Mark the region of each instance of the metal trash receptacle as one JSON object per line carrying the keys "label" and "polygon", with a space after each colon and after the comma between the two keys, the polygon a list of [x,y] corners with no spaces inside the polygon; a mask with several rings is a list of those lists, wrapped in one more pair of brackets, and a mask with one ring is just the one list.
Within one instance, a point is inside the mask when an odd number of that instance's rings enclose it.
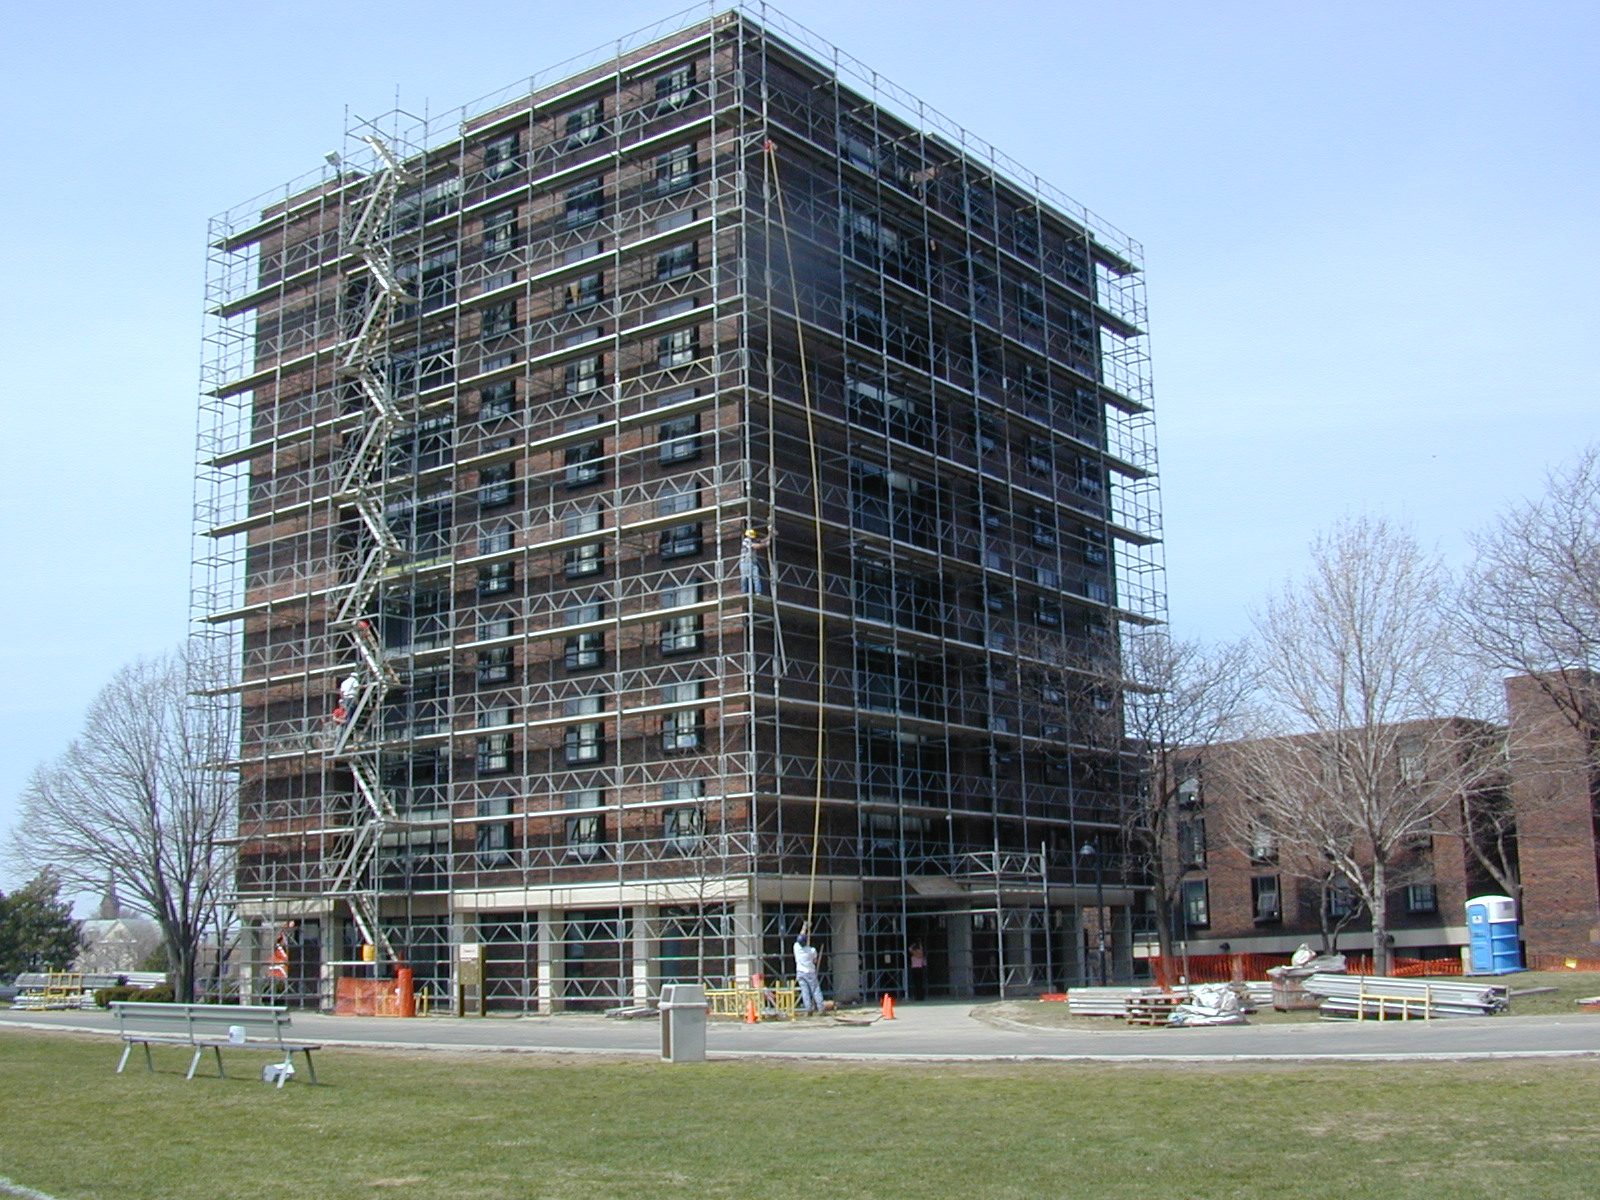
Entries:
{"label": "metal trash receptacle", "polygon": [[700,984],[672,984],[663,986],[659,1008],[661,1019],[661,1060],[668,1062],[703,1062],[706,1058],[706,1034],[708,1005],[704,989]]}

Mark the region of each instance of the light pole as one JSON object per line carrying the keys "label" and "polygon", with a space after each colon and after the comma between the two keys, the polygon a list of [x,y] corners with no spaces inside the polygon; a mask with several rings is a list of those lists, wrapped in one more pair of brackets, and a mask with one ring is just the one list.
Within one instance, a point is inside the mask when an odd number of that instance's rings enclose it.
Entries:
{"label": "light pole", "polygon": [[1080,860],[1086,863],[1092,863],[1095,873],[1098,976],[1099,984],[1104,987],[1107,983],[1107,938],[1106,934],[1103,883],[1103,862],[1094,843],[1086,842],[1079,850]]}

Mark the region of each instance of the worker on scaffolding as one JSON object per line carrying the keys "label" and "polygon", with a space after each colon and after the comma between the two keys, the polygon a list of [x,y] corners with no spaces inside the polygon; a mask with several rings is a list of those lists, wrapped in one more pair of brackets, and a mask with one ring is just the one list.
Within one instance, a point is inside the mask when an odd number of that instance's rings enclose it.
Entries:
{"label": "worker on scaffolding", "polygon": [[769,595],[768,570],[768,552],[771,542],[771,531],[759,526],[751,525],[745,529],[741,539],[740,558],[740,574],[741,590],[748,594]]}
{"label": "worker on scaffolding", "polygon": [[337,702],[334,712],[334,719],[341,724],[346,724],[353,718],[360,682],[358,674],[352,673],[340,682]]}

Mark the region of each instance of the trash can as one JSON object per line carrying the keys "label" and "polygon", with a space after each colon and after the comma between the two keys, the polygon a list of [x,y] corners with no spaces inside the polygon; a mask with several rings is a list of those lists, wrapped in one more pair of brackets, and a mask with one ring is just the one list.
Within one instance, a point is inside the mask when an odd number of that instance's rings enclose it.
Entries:
{"label": "trash can", "polygon": [[671,984],[663,986],[659,1008],[661,1019],[661,1060],[668,1062],[704,1062],[706,1057],[706,1031],[708,1006],[703,986],[696,984]]}

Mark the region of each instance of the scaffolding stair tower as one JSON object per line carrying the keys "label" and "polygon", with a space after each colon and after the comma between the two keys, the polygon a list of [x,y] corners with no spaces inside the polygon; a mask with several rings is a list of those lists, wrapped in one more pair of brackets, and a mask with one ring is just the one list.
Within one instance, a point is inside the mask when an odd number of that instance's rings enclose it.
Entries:
{"label": "scaffolding stair tower", "polygon": [[355,385],[362,399],[362,424],[347,436],[334,504],[355,510],[361,536],[351,575],[329,621],[331,630],[347,639],[354,663],[348,678],[353,686],[341,686],[344,714],[325,751],[326,759],[348,767],[361,800],[341,848],[323,877],[327,895],[345,902],[361,936],[384,962],[396,957],[379,921],[377,858],[385,829],[400,818],[384,785],[381,767],[382,699],[400,680],[385,658],[375,630],[380,582],[405,549],[388,526],[384,509],[386,459],[389,446],[405,420],[395,400],[387,350],[390,325],[396,306],[411,301],[396,270],[389,233],[396,196],[413,178],[382,138],[363,136],[379,162],[344,229],[344,254],[358,257],[370,280],[355,334],[337,348],[339,374]]}

